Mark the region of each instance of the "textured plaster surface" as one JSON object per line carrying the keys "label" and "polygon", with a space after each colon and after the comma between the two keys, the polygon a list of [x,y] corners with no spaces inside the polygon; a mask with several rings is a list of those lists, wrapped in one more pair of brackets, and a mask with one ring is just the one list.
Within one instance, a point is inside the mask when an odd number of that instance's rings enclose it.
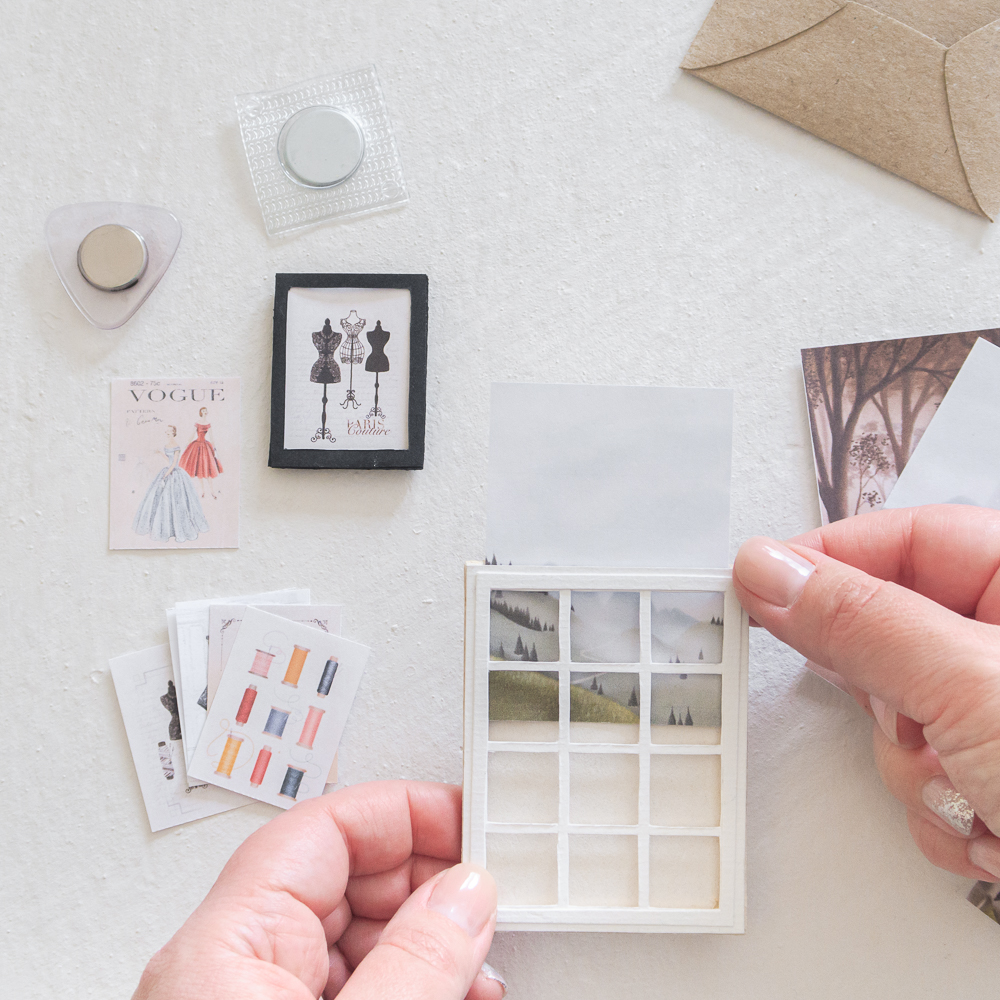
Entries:
{"label": "textured plaster surface", "polygon": [[[732,546],[753,533],[791,534],[818,522],[797,356],[800,346],[997,326],[1000,315],[999,229],[678,71],[677,67],[711,2],[488,2],[60,3],[7,4],[0,41],[0,309],[2,313],[2,747],[0,996],[128,996],[144,964],[200,900],[234,847],[273,814],[261,804],[150,836],[106,663],[109,656],[166,640],[162,609],[178,600],[295,584],[310,586],[317,600],[346,603],[345,632],[375,649],[341,748],[343,781],[398,777],[461,779],[462,561],[482,555],[489,381],[508,379],[735,387],[736,403]],[[873,767],[868,718],[766,635],[753,637],[749,741],[748,930],[744,937],[500,934],[490,955],[518,998],[972,996],[993,991],[998,928],[963,900],[969,883],[930,867],[909,840],[903,809],[883,791]],[[431,283],[426,470],[417,473],[297,472],[266,468],[272,292],[274,271],[428,271]],[[109,378],[238,374],[244,378],[242,548],[229,552],[110,553],[107,548]],[[232,96],[368,63],[378,66],[412,198],[409,208],[275,242],[265,237],[238,135]],[[107,334],[88,326],[61,289],[41,242],[45,216],[61,204],[102,199],[163,205],[180,216],[185,234],[172,268],[130,324]]]}

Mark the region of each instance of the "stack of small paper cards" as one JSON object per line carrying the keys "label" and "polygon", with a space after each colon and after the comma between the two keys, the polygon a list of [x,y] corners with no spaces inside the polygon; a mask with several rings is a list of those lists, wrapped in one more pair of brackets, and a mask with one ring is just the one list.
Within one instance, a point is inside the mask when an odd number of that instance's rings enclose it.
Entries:
{"label": "stack of small paper cards", "polygon": [[153,832],[238,807],[255,798],[283,808],[322,793],[326,783],[336,781],[336,753],[370,650],[339,636],[342,607],[310,604],[309,590],[287,590],[178,604],[167,612],[170,643],[111,659],[111,670],[151,827]]}

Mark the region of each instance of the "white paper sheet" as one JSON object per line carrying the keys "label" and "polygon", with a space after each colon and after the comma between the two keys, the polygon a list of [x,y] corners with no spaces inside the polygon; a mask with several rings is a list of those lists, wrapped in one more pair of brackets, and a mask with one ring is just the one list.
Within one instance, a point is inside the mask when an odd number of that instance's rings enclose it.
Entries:
{"label": "white paper sheet", "polygon": [[151,830],[155,832],[245,805],[248,799],[206,784],[188,787],[177,713],[170,710],[172,675],[168,645],[162,645],[112,658],[109,663]]}
{"label": "white paper sheet", "polygon": [[286,589],[278,591],[177,603],[174,609],[177,640],[177,657],[175,661],[175,672],[181,710],[181,720],[186,758],[189,769],[195,747],[199,738],[206,714],[209,611],[210,606],[217,603],[234,604],[308,604],[312,598],[309,589]]}
{"label": "white paper sheet", "polygon": [[1000,348],[980,338],[968,356],[894,487],[885,506],[892,509],[939,503],[968,504],[1000,510]]}
{"label": "white paper sheet", "polygon": [[[369,648],[248,606],[190,766],[192,776],[286,809],[301,800],[321,795],[370,652]],[[322,684],[331,660],[336,662],[331,684]]]}
{"label": "white paper sheet", "polygon": [[497,383],[492,386],[487,509],[486,559],[518,565],[703,568],[729,566],[729,517],[732,438],[732,391],[719,389]]}

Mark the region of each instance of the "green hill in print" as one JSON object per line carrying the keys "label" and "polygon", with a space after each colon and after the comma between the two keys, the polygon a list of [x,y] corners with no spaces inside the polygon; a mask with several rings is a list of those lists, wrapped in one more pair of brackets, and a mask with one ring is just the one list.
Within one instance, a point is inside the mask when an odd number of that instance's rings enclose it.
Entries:
{"label": "green hill in print", "polygon": [[619,723],[634,725],[638,723],[638,715],[629,709],[608,697],[579,686],[573,685],[570,689],[570,718],[572,722]]}
{"label": "green hill in print", "polygon": [[558,722],[559,714],[558,679],[556,674],[536,671],[521,671],[491,670],[489,674],[489,721],[529,721]]}

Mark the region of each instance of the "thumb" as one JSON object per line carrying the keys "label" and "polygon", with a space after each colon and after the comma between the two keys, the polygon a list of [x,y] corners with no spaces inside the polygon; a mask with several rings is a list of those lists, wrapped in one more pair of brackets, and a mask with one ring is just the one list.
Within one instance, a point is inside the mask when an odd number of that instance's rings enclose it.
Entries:
{"label": "thumb", "polygon": [[464,863],[455,866],[419,887],[400,908],[386,926],[378,942],[358,966],[339,995],[337,1000],[369,1000],[390,996],[395,1000],[463,1000],[480,970],[491,944],[495,927],[497,898],[496,885],[491,875],[480,867]]}
{"label": "thumb", "polygon": [[734,584],[741,603],[757,622],[810,659],[930,729],[926,734],[932,745],[934,729],[947,730],[969,714],[978,714],[987,689],[1000,696],[1000,681],[995,652],[997,630],[992,626],[970,620],[905,587],[880,579],[805,546],[788,545],[766,538],[752,538],[743,545],[734,563]]}

